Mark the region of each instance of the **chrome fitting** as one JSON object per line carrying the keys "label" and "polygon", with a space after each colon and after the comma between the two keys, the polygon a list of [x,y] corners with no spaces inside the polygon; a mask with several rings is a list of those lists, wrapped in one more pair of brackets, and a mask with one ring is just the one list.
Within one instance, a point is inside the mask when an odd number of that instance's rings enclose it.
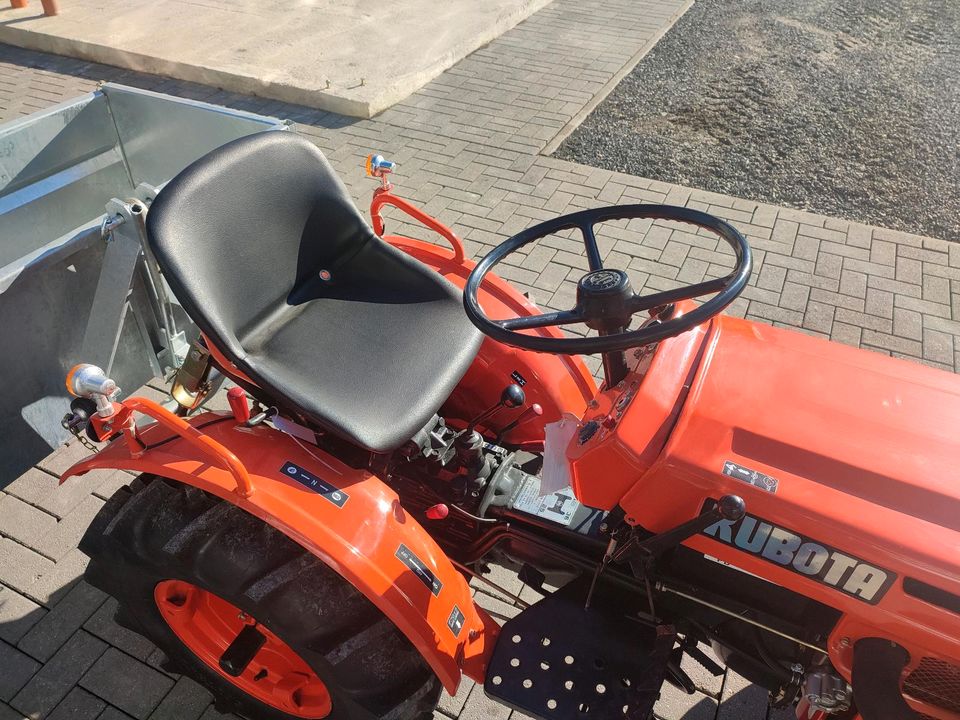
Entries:
{"label": "chrome fitting", "polygon": [[90,364],[80,364],[71,369],[66,378],[66,389],[72,395],[83,398],[89,398],[95,400],[98,414],[102,417],[110,417],[114,412],[112,401],[121,390],[114,381],[105,375],[104,370],[97,366]]}

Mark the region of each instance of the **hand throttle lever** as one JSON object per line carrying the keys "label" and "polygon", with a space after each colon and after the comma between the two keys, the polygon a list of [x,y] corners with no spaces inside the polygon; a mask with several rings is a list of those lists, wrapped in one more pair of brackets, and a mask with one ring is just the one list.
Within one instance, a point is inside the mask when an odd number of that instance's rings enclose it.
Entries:
{"label": "hand throttle lever", "polygon": [[468,425],[464,434],[469,437],[478,425],[489,419],[502,408],[515,408],[524,404],[525,400],[525,394],[523,390],[519,385],[513,383],[504,388],[502,393],[500,399],[496,404],[473,419]]}
{"label": "hand throttle lever", "polygon": [[525,410],[514,420],[500,430],[496,438],[495,442],[499,444],[503,437],[512,430],[521,424],[536,416],[537,417],[542,416],[543,410],[541,406],[537,403],[533,403],[530,407]]}
{"label": "hand throttle lever", "polygon": [[679,545],[685,540],[718,522],[724,520],[736,522],[745,516],[746,506],[744,500],[736,495],[724,495],[712,507],[705,510],[699,515],[671,529],[638,542],[626,542],[612,557],[615,562],[627,559],[636,559],[642,562],[649,562]]}

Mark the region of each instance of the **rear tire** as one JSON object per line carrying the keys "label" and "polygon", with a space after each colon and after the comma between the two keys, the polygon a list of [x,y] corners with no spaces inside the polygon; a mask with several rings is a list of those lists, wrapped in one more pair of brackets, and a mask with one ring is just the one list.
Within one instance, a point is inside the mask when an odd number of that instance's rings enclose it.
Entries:
{"label": "rear tire", "polygon": [[334,571],[284,534],[228,502],[197,489],[161,478],[144,475],[117,491],[97,515],[79,546],[91,559],[85,578],[93,585],[114,596],[118,602],[117,621],[151,640],[168,656],[171,670],[197,680],[215,695],[217,708],[258,719],[285,720],[295,717],[248,694],[193,653],[163,619],[154,597],[154,588],[163,580],[182,580],[214,594],[248,614],[281,639],[306,662],[326,685],[332,700],[331,720],[406,720],[431,716],[442,686],[419,652],[371,602]]}

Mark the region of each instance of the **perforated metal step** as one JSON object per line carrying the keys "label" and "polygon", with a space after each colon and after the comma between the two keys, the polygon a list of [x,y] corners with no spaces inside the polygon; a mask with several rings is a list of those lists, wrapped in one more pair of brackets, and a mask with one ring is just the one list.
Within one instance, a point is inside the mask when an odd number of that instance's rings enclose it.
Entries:
{"label": "perforated metal step", "polygon": [[489,664],[484,688],[487,694],[501,702],[528,715],[546,720],[648,720],[659,694],[670,652],[676,637],[672,626],[650,625],[625,615],[615,597],[597,598],[590,610],[583,610],[586,588],[578,583],[545,598],[505,624]]}

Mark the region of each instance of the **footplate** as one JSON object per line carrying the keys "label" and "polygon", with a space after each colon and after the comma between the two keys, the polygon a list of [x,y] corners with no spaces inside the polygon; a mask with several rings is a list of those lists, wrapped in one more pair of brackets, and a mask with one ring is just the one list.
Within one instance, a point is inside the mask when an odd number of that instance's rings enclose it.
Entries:
{"label": "footplate", "polygon": [[622,600],[595,598],[590,610],[584,610],[585,586],[575,583],[533,605],[505,624],[489,663],[485,683],[485,693],[501,702],[528,715],[545,720],[607,720],[618,718],[629,720],[648,720],[659,693],[676,633],[671,626],[648,624],[623,614]]}

